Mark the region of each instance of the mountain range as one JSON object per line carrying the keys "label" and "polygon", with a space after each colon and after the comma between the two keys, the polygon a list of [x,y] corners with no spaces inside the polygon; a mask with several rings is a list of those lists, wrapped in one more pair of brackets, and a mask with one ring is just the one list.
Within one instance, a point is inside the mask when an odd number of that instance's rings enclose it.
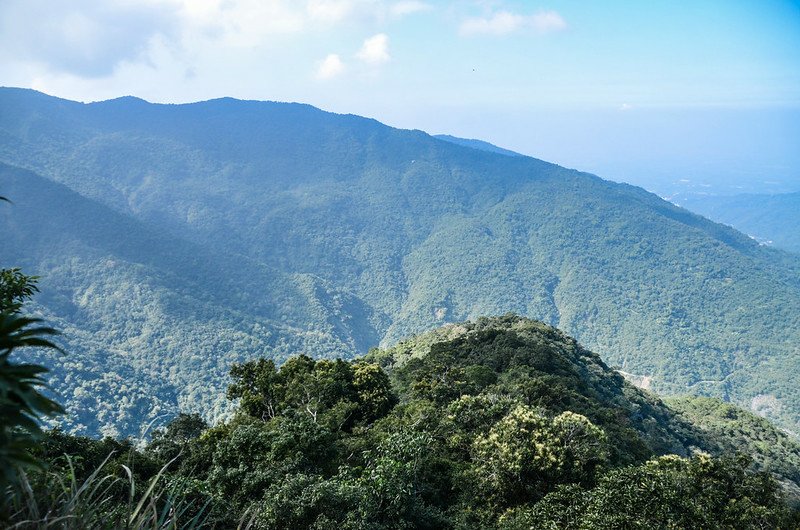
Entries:
{"label": "mountain range", "polygon": [[638,188],[527,157],[489,151],[484,146],[433,137],[421,131],[399,130],[359,116],[331,114],[307,105],[222,99],[183,105],[160,105],[129,97],[84,105],[28,90],[0,89],[0,193],[15,203],[0,210],[3,244],[0,267],[21,266],[25,272],[42,276],[34,310],[63,331],[64,356],[40,352],[34,358],[54,368],[52,384],[70,412],[63,426],[79,434],[138,434],[143,426],[181,410],[202,412],[214,420],[229,411],[223,393],[230,364],[263,355],[278,360],[302,351],[316,357],[351,357],[443,324],[514,311],[563,329],[639,385],[664,394],[691,393],[725,398],[768,416],[795,432],[800,422],[800,393],[795,382],[800,374],[800,257],[764,246],[732,228],[715,223]]}

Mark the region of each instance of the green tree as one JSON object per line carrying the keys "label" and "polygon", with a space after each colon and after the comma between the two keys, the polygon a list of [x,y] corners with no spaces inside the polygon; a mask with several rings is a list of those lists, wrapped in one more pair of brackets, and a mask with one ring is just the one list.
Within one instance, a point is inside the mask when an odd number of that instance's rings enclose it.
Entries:
{"label": "green tree", "polygon": [[748,472],[750,460],[744,457],[714,459],[703,453],[687,459],[671,455],[652,460],[641,466],[624,468],[608,473],[590,493],[581,528],[603,529],[624,528],[640,529],[663,528],[698,528],[721,529],[758,528],[797,528],[788,524],[790,515],[782,502],[779,486],[768,474]]}
{"label": "green tree", "polygon": [[242,420],[216,442],[213,457],[213,464],[208,480],[214,490],[240,507],[247,507],[250,503],[259,501],[270,487],[283,481],[287,475],[296,473],[321,474],[335,469],[336,457],[332,433],[324,426],[315,422],[307,415],[296,415],[279,417],[267,423],[247,418]]}
{"label": "green tree", "polygon": [[365,495],[365,501],[360,508],[361,518],[381,528],[441,528],[447,526],[444,516],[437,505],[447,498],[449,492],[440,486],[446,471],[438,465],[440,448],[432,435],[426,432],[401,431],[387,435],[374,450],[366,454],[366,465],[360,483]]}
{"label": "green tree", "polygon": [[36,276],[28,276],[22,273],[19,268],[12,268],[10,269],[0,269],[0,312],[18,312],[25,301],[29,299],[38,291],[37,282],[39,278]]}
{"label": "green tree", "polygon": [[677,529],[687,528],[722,529],[784,529],[797,528],[797,513],[792,513],[783,502],[777,483],[768,474],[748,472],[750,461],[746,458],[727,458],[713,459],[703,453],[688,459],[670,455],[651,460],[644,464],[612,470],[602,477],[595,488],[586,490],[576,485],[570,485],[559,488],[534,505],[508,512],[501,520],[503,529],[541,528],[561,528],[587,530],[637,529],[646,530],[654,528]]}
{"label": "green tree", "polygon": [[352,383],[356,401],[358,406],[356,419],[364,423],[370,423],[386,415],[397,402],[397,398],[394,393],[388,376],[377,364],[359,361],[352,364],[353,374]]}
{"label": "green tree", "polygon": [[608,452],[604,431],[582,416],[571,412],[565,412],[551,419],[540,411],[524,405],[518,405],[492,427],[487,434],[475,439],[473,460],[477,463],[477,470],[481,481],[499,504],[512,505],[540,498],[559,483],[591,479],[596,468],[606,460]]}
{"label": "green tree", "polygon": [[153,454],[160,460],[166,462],[179,458],[189,450],[189,443],[199,437],[208,427],[207,422],[198,414],[179,413],[165,428],[154,431],[147,451]]}
{"label": "green tree", "polygon": [[271,487],[258,507],[256,522],[258,528],[279,530],[286,529],[341,530],[353,530],[365,528],[366,524],[361,518],[363,511],[359,509],[366,501],[362,487],[349,476],[343,475],[325,479],[319,476],[300,473],[288,476],[279,483]]}
{"label": "green tree", "polygon": [[240,364],[234,364],[230,370],[230,376],[233,381],[229,386],[227,392],[228,399],[239,400],[239,407],[245,413],[253,417],[266,421],[274,418],[280,414],[285,392],[283,381],[283,377],[279,375],[274,361],[263,358]]}
{"label": "green tree", "polygon": [[[59,349],[47,338],[57,333],[54,329],[41,325],[41,320],[18,315],[23,303],[37,292],[37,277],[24,275],[18,268],[0,270],[0,496],[0,518],[8,502],[7,492],[14,496],[17,492],[12,489],[7,489],[8,485],[17,483],[21,468],[39,468],[42,464],[33,453],[36,443],[42,437],[41,420],[62,413],[64,408],[41,392],[47,387],[43,376],[49,369],[36,364],[18,362],[11,356],[16,350],[27,347]],[[0,201],[10,202],[6,197],[0,197]]]}
{"label": "green tree", "polygon": [[334,430],[349,430],[357,424],[371,423],[386,414],[396,402],[389,379],[378,365],[361,361],[349,362],[338,360],[316,360],[304,355],[289,358],[278,370],[272,360],[260,359],[232,366],[231,372],[232,384],[228,387],[228,399],[238,399],[241,410],[249,416],[266,421],[289,414],[307,415],[314,423],[323,423]]}

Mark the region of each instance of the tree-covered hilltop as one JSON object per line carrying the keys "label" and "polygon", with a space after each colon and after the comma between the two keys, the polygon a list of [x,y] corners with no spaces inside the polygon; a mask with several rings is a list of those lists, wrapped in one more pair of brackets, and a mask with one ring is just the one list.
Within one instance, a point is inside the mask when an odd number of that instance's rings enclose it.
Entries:
{"label": "tree-covered hilltop", "polygon": [[[800,339],[800,258],[764,247],[742,234],[686,211],[642,190],[523,156],[507,156],[446,142],[419,131],[397,130],[365,118],[327,113],[306,105],[224,99],[185,105],[156,105],[132,98],[83,105],[30,91],[0,88],[0,162],[34,171],[39,177],[2,166],[0,183],[13,182],[15,205],[0,220],[4,244],[0,267],[20,267],[43,278],[40,312],[65,331],[83,376],[67,377],[66,360],[54,358],[57,388],[68,410],[85,412],[71,427],[93,435],[104,429],[132,435],[149,411],[194,407],[210,417],[223,417],[227,365],[265,355],[279,361],[293,354],[352,357],[379,343],[385,346],[442,324],[511,311],[556,325],[602,356],[607,363],[648,382],[657,393],[713,395],[766,414],[797,433],[800,414],[800,360],[795,352]],[[47,233],[36,227],[50,219]]]}
{"label": "tree-covered hilltop", "polygon": [[[13,522],[35,513],[67,518],[79,527],[124,527],[138,498],[129,484],[135,484],[152,516],[177,528],[344,529],[703,528],[707,529],[796,528],[800,514],[791,508],[776,478],[786,482],[796,479],[797,462],[775,452],[776,466],[766,463],[758,446],[736,443],[737,433],[716,433],[691,423],[689,411],[680,415],[653,396],[634,387],[563,332],[536,321],[509,315],[450,326],[410,340],[391,350],[374,350],[364,358],[349,361],[292,357],[280,366],[265,358],[234,365],[227,394],[238,409],[229,421],[210,427],[197,415],[181,415],[154,435],[144,450],[112,439],[97,440],[51,431],[36,454],[50,464],[49,471],[29,474],[27,502],[16,502]],[[63,487],[66,482],[82,492],[75,503]],[[769,424],[755,424],[752,432],[771,430]],[[107,480],[108,488],[96,487],[99,480]],[[727,451],[733,442],[743,452]]]}

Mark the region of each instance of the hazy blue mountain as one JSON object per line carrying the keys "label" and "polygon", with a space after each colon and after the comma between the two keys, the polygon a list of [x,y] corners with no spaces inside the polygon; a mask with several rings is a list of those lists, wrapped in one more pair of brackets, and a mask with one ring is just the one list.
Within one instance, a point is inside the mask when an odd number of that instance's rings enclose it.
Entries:
{"label": "hazy blue mountain", "polygon": [[[800,342],[800,259],[763,246],[733,229],[709,221],[642,190],[523,156],[508,156],[442,141],[419,131],[397,130],[365,118],[323,112],[307,105],[223,99],[184,105],[155,105],[131,97],[84,105],[25,90],[0,90],[0,160],[39,173],[39,186],[61,184],[45,206],[5,208],[3,229],[12,242],[0,266],[23,265],[28,273],[44,275],[43,290],[61,293],[61,306],[42,296],[42,308],[74,329],[74,347],[102,352],[110,328],[115,332],[114,352],[157,370],[132,373],[137,385],[166,384],[180,404],[217,397],[230,359],[266,355],[280,359],[291,353],[356,355],[379,343],[387,347],[402,338],[442,324],[511,311],[559,326],[641,383],[664,393],[690,392],[732,399],[797,428],[800,394],[795,383],[800,371],[796,345]],[[103,226],[116,246],[91,255],[89,242],[62,245],[53,259],[46,244],[32,250],[26,236],[42,218],[58,213],[58,192],[102,209],[110,220],[89,223]],[[156,317],[157,333],[129,321],[142,301],[125,299],[141,285],[146,293],[164,292]],[[36,176],[5,169],[15,174],[15,187],[3,173],[0,193],[34,198],[42,192],[21,183]],[[64,235],[70,223],[53,221],[45,231],[53,240],[83,241],[83,228]],[[123,282],[101,265],[109,254],[133,270]],[[138,230],[162,239],[141,245],[125,243]],[[224,323],[243,340],[236,343],[213,330]],[[68,274],[57,271],[70,258],[79,262]],[[92,304],[91,318],[81,316],[80,303]],[[185,343],[169,350],[173,337],[186,337]],[[191,344],[205,345],[194,357],[189,353]],[[79,387],[80,378],[75,376],[63,388]],[[257,323],[271,339],[260,339]],[[91,289],[90,280],[108,287]],[[78,214],[62,211],[64,220]]]}
{"label": "hazy blue mountain", "polygon": [[722,223],[728,224],[761,242],[800,254],[800,192],[793,193],[769,195],[763,194],[745,194],[729,196],[689,196],[678,201],[682,206]]}

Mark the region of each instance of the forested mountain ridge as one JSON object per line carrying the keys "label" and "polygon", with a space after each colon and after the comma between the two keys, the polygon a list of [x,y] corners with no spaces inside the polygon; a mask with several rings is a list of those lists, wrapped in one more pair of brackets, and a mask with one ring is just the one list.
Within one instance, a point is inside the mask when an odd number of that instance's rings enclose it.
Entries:
{"label": "forested mountain ridge", "polygon": [[800,444],[763,418],[715,398],[683,396],[663,400],[630,384],[617,372],[608,367],[596,353],[588,350],[562,331],[537,321],[509,314],[446,325],[403,341],[387,349],[372,349],[362,360],[376,363],[388,373],[402,400],[422,396],[433,401],[479,393],[512,396],[556,414],[569,411],[585,415],[605,430],[610,439],[618,439],[617,454],[636,461],[636,454],[674,454],[686,456],[699,449],[720,456],[741,454],[750,455],[758,468],[791,482],[795,491],[800,492]]}
{"label": "forested mountain ridge", "polygon": [[[671,393],[691,392],[728,398],[748,407],[753,404],[789,428],[797,429],[800,396],[794,381],[800,373],[796,344],[800,344],[800,266],[797,257],[762,247],[741,233],[699,217],[641,190],[523,156],[512,157],[454,145],[418,131],[397,130],[360,117],[325,113],[307,105],[220,100],[184,105],[154,105],[131,97],[85,105],[22,90],[0,89],[0,160],[35,172],[152,231],[195,246],[198,255],[229,258],[224,267],[233,285],[246,280],[240,300],[222,297],[206,319],[213,322],[218,310],[230,312],[232,321],[247,330],[255,317],[292,327],[277,347],[254,340],[251,347],[227,347],[242,358],[265,354],[281,359],[292,352],[352,356],[379,342],[385,347],[407,336],[443,323],[511,311],[556,324],[623,371],[651,378],[653,390]],[[191,362],[190,347],[154,341],[136,326],[120,330],[120,344],[138,342],[154,356],[163,355],[168,382],[174,378],[175,399],[185,400],[184,381],[199,377],[209,395],[217,394],[225,375],[221,364]],[[50,284],[74,302],[87,294],[77,274]],[[285,289],[303,280],[305,292],[295,313],[272,300],[291,300]],[[154,318],[161,337],[191,333],[186,323]],[[289,338],[293,329],[311,337],[322,322],[322,350]],[[92,299],[98,313],[113,321],[113,305],[99,293]],[[48,275],[44,257],[24,262],[28,273]],[[74,319],[74,310],[66,304],[52,311],[54,318]],[[177,301],[171,307],[193,317],[199,306]],[[226,355],[226,343],[208,344],[210,355]],[[18,237],[12,256],[25,256],[24,237]],[[131,263],[147,263],[149,258],[132,256]],[[264,275],[249,282],[251,268]],[[54,262],[70,257],[65,249]]]}

